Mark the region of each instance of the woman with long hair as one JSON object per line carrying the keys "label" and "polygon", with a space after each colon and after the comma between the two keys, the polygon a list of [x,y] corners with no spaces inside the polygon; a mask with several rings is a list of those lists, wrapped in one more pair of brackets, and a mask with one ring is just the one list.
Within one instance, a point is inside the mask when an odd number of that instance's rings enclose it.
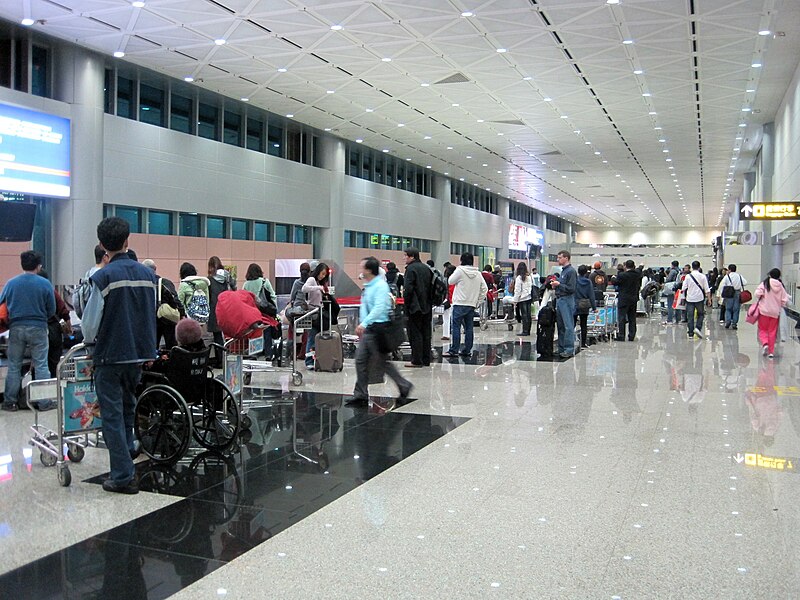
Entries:
{"label": "woman with long hair", "polygon": [[759,340],[762,345],[762,353],[770,358],[774,358],[774,349],[778,330],[780,315],[783,308],[788,302],[789,298],[780,279],[781,273],[780,269],[775,268],[769,271],[767,278],[761,282],[755,292],[759,314],[757,323]]}
{"label": "woman with long hair", "polygon": [[530,336],[532,319],[531,314],[533,280],[528,270],[527,264],[523,261],[518,264],[515,272],[514,291],[514,296],[513,301],[520,310],[520,315],[522,323],[522,330],[519,335],[524,336]]}
{"label": "woman with long hair", "polygon": [[[312,271],[302,287],[302,292],[306,293],[307,303],[311,308],[322,308],[323,304],[323,295],[328,293],[329,276],[330,272],[329,268],[326,263],[320,262]],[[320,309],[319,318],[315,319],[308,333],[308,337],[306,345],[305,366],[310,369],[314,368],[315,337],[321,330],[323,326],[322,321],[322,311]]]}

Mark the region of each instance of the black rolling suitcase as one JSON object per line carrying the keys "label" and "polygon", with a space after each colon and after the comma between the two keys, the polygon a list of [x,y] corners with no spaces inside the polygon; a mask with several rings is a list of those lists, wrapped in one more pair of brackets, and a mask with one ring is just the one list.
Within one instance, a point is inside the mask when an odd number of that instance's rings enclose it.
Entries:
{"label": "black rolling suitcase", "polygon": [[[315,338],[315,365],[314,370],[324,372],[337,372],[342,371],[344,356],[342,340],[340,333],[332,328],[333,318],[332,310],[328,307],[328,330],[319,332]],[[320,322],[324,320],[324,315],[320,315]]]}
{"label": "black rolling suitcase", "polygon": [[539,310],[537,317],[537,326],[536,349],[541,358],[552,358],[554,351],[554,343],[556,323],[556,316],[555,309],[549,303]]}

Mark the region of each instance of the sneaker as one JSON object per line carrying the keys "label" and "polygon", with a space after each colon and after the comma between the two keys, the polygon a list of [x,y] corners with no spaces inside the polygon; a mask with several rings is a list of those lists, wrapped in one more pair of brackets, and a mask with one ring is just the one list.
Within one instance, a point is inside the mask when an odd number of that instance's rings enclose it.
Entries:
{"label": "sneaker", "polygon": [[139,488],[134,479],[125,484],[119,484],[110,479],[107,479],[103,482],[102,487],[105,491],[131,495],[139,494]]}
{"label": "sneaker", "polygon": [[16,404],[14,403],[3,403],[2,408],[2,410],[9,412],[16,412],[19,410]]}
{"label": "sneaker", "polygon": [[704,337],[702,332],[698,329],[700,328],[695,328],[694,330],[694,334],[698,336],[698,337],[702,339]]}
{"label": "sneaker", "polygon": [[414,385],[409,383],[408,387],[405,388],[400,390],[400,393],[399,398],[403,400],[407,399],[409,395],[413,389]]}
{"label": "sneaker", "polygon": [[738,329],[738,325],[735,323],[733,323],[731,327],[732,327],[732,329],[736,330]]}
{"label": "sneaker", "polygon": [[693,339],[694,337],[694,333],[692,332],[688,332],[687,335],[689,339]]}
{"label": "sneaker", "polygon": [[766,344],[765,343],[762,347],[762,355],[766,356],[768,353],[768,345]]}
{"label": "sneaker", "polygon": [[774,354],[773,353],[769,353],[768,356],[769,359],[773,359],[774,358]]}
{"label": "sneaker", "polygon": [[731,327],[731,323],[725,323],[724,327],[726,328],[724,329],[729,329]]}

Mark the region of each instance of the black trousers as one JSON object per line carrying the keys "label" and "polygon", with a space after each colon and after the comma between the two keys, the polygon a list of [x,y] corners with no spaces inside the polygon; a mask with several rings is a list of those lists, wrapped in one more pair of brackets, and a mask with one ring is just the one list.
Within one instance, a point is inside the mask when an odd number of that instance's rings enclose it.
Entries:
{"label": "black trousers", "polygon": [[411,347],[411,364],[429,366],[431,362],[432,330],[432,313],[418,313],[408,314],[407,328],[409,343]]}
{"label": "black trousers", "polygon": [[[576,323],[580,322],[581,336],[581,345],[582,347],[587,345],[588,335],[588,313],[586,314],[577,314],[575,317]],[[635,329],[635,323],[634,325],[634,331]]]}
{"label": "black trousers", "polygon": [[163,336],[164,342],[164,347],[170,349],[177,345],[177,341],[175,337],[175,332],[176,324],[165,319],[158,318],[157,321],[157,345],[158,347]]}
{"label": "black trousers", "polygon": [[627,305],[622,304],[618,305],[619,333],[619,338],[626,338],[626,323],[628,326],[628,333],[627,340],[634,341],[637,332],[636,317],[636,311],[637,305],[635,303]]}

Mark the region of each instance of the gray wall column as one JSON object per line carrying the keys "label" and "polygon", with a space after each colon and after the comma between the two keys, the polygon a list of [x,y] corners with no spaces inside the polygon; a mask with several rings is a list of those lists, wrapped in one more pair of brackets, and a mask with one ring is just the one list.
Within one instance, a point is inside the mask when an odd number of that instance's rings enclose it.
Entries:
{"label": "gray wall column", "polygon": [[[752,195],[755,185],[755,171],[744,172],[743,179],[743,193],[740,201],[746,203],[753,201]],[[741,221],[742,231],[750,231],[750,221]],[[738,204],[734,210],[738,212]]]}
{"label": "gray wall column", "polygon": [[432,250],[432,258],[438,269],[445,262],[450,260],[451,226],[451,182],[449,178],[438,176],[435,179],[435,197],[441,202],[441,224],[439,240],[434,242]]}
{"label": "gray wall column", "polygon": [[329,227],[320,229],[319,242],[315,250],[317,254],[316,258],[332,261],[340,266],[344,266],[344,196],[345,168],[345,146],[344,141],[329,137],[323,137],[321,141],[321,167],[330,171],[330,195],[328,201],[329,215]]}
{"label": "gray wall column", "polygon": [[54,55],[56,79],[54,83],[54,99],[71,104],[71,197],[67,200],[54,200],[52,204],[52,247],[58,249],[51,266],[51,279],[54,284],[75,284],[94,263],[93,249],[97,243],[96,226],[102,218],[103,210],[104,91],[104,63],[102,58],[86,50],[64,44]]}
{"label": "gray wall column", "polygon": [[[756,200],[763,202],[774,202],[773,194],[774,156],[774,123],[770,122],[763,125],[761,153],[761,179],[759,187],[761,197]],[[767,273],[771,268],[782,266],[783,250],[782,245],[773,243],[771,221],[762,221],[763,230],[762,273]]]}
{"label": "gray wall column", "polygon": [[509,257],[509,229],[511,224],[509,215],[510,213],[510,200],[499,196],[498,203],[498,208],[499,216],[502,218],[500,247],[497,256],[497,260],[507,261]]}

